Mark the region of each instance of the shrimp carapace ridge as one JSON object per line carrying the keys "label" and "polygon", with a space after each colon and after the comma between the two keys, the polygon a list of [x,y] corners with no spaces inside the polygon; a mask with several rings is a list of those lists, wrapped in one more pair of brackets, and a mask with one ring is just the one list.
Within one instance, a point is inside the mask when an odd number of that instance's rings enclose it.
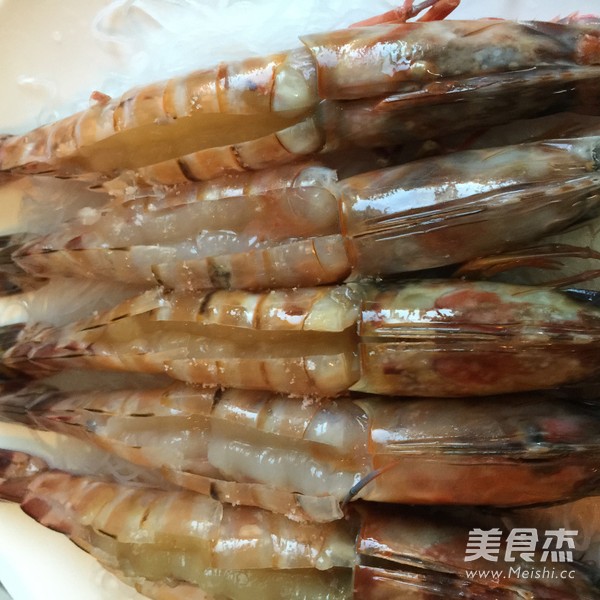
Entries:
{"label": "shrimp carapace ridge", "polygon": [[285,289],[259,293],[222,291],[188,294],[152,290],[126,301],[107,312],[58,328],[39,323],[25,326],[14,344],[3,353],[4,366],[39,376],[58,370],[74,368],[162,373],[186,382],[314,396],[336,396],[348,390],[390,395],[443,397],[485,395],[549,388],[592,378],[599,373],[598,344],[600,329],[600,312],[555,291],[498,283],[427,280],[380,285],[365,283],[330,287]]}

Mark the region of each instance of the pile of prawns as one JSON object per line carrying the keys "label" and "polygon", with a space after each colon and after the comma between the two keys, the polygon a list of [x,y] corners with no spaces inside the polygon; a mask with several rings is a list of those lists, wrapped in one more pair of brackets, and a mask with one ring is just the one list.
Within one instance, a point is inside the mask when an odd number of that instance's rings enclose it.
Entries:
{"label": "pile of prawns", "polygon": [[[599,490],[600,411],[593,385],[600,371],[600,314],[595,293],[460,278],[487,264],[544,264],[538,250],[595,255],[589,248],[525,246],[594,215],[599,205],[600,133],[597,122],[564,119],[564,127],[533,136],[520,132],[499,148],[485,132],[506,122],[566,111],[592,113],[600,95],[600,24],[592,19],[573,17],[560,22],[446,21],[458,0],[406,1],[403,7],[344,30],[302,37],[299,49],[216,67],[137,89],[115,99],[95,92],[90,109],[25,134],[0,139],[0,171],[8,177],[57,177],[93,189],[105,204],[81,212],[47,232],[15,234],[4,251],[6,275],[33,289],[56,277],[99,279],[131,286],[131,296],[111,308],[62,325],[34,321],[4,329],[2,417],[84,439],[137,466],[150,477],[130,484],[55,470],[38,458],[7,450],[0,451],[0,497],[17,502],[41,524],[62,532],[141,593],[155,599],[378,600],[392,598],[599,599],[598,574],[576,554],[571,579],[467,578],[464,559],[470,530],[503,527],[511,508],[569,502],[595,495]],[[65,391],[42,380],[48,375],[74,369],[148,373],[179,381],[145,389]],[[545,566],[539,554],[494,566]],[[488,569],[484,555],[466,566]]]}

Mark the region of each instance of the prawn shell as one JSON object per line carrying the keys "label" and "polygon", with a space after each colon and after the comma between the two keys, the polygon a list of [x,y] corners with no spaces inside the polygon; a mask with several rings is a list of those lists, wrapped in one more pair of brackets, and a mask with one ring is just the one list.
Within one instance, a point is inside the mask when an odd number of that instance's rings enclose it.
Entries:
{"label": "prawn shell", "polygon": [[[450,516],[442,511],[427,515],[406,511],[367,510],[363,513],[361,530],[357,539],[357,553],[360,557],[360,563],[355,570],[354,583],[354,597],[381,600],[391,600],[399,597],[420,600],[435,598],[447,598],[449,592],[458,597],[487,600],[508,600],[525,597],[572,600],[583,598],[598,599],[598,591],[582,569],[575,569],[573,579],[550,578],[522,578],[514,574],[534,566],[541,569],[544,564],[538,557],[527,563],[520,556],[513,562],[503,561],[505,545],[501,547],[498,560],[494,565],[505,575],[498,581],[489,577],[489,563],[485,557],[468,562],[464,560],[469,539],[468,532],[476,526],[485,530],[504,527],[501,519],[474,513]],[[473,577],[467,577],[465,570],[473,571]]]}
{"label": "prawn shell", "polygon": [[382,275],[430,268],[459,262],[508,248],[559,229],[589,215],[598,203],[597,190],[600,180],[596,158],[599,138],[594,135],[575,139],[547,141],[497,148],[467,151],[432,159],[425,159],[396,167],[352,177],[339,183],[342,202],[342,225],[354,274],[363,276]]}
{"label": "prawn shell", "polygon": [[[426,140],[441,140],[443,146],[448,144],[448,136],[464,132],[474,132],[478,142],[482,137],[476,132],[483,128],[548,113],[562,112],[570,110],[584,111],[590,114],[597,114],[595,103],[599,90],[598,78],[600,71],[599,67],[555,65],[548,67],[475,76],[467,79],[433,81],[414,91],[361,99],[337,101],[329,100],[322,101],[318,108],[319,120],[325,132],[326,141],[325,152],[358,147],[376,148]],[[519,95],[519,103],[514,102],[515,95]]]}
{"label": "prawn shell", "polygon": [[59,472],[49,472],[40,475],[29,483],[22,505],[23,509],[48,526],[71,535],[92,536],[96,533],[110,537],[118,544],[129,546],[129,552],[139,552],[134,546],[148,547],[147,553],[188,552],[196,558],[196,569],[289,569],[352,567],[353,529],[340,521],[324,524],[296,523],[282,516],[257,508],[224,506],[211,498],[190,492],[166,491],[143,487],[123,486],[90,478],[73,476]]}
{"label": "prawn shell", "polygon": [[597,48],[598,28],[592,24],[585,27],[539,22],[516,22],[483,19],[470,21],[437,21],[358,28],[300,37],[302,41],[311,52],[317,65],[319,97],[326,99],[353,99],[400,91],[412,91],[436,79],[465,77],[505,71],[514,71],[553,63],[594,65],[600,63],[600,55]]}
{"label": "prawn shell", "polygon": [[351,390],[387,394],[446,396],[489,395],[548,388],[593,377],[597,372],[597,338],[600,319],[597,312],[571,300],[566,296],[542,289],[517,286],[494,287],[482,282],[428,282],[410,283],[377,294],[363,302],[363,311],[359,326],[360,344],[361,378]]}
{"label": "prawn shell", "polygon": [[138,169],[133,176],[136,182],[143,185],[176,185],[193,182],[205,181],[240,172],[251,172],[272,168],[299,160],[320,151],[325,143],[325,136],[312,116],[281,131],[256,139],[243,142],[233,145],[206,149]]}
{"label": "prawn shell", "polygon": [[248,252],[223,255],[198,259],[185,260],[175,264],[163,263],[154,266],[153,271],[156,282],[173,289],[212,289],[217,288],[253,290],[286,287],[301,287],[332,283],[345,280],[351,274],[351,265],[348,259],[342,235],[330,235],[281,244],[268,248],[252,250]]}
{"label": "prawn shell", "polygon": [[[168,374],[182,381],[256,389],[270,389],[299,394],[337,395],[357,379],[357,364],[354,346],[346,341],[354,336],[352,329],[360,313],[360,299],[365,290],[359,286],[350,285],[341,287],[274,291],[257,295],[246,292],[224,293],[218,296],[221,305],[216,313],[211,309],[210,294],[196,297],[150,291],[107,312],[82,321],[76,326],[77,332],[43,327],[31,327],[23,342],[5,354],[6,363],[16,361],[33,374],[78,365],[83,368],[143,371]],[[210,334],[211,327],[214,333],[221,332],[231,350],[211,356],[210,352],[195,357],[186,343],[203,342],[205,332]],[[261,353],[244,343],[243,330],[255,336],[264,331]],[[300,334],[299,343],[290,347],[281,336]],[[198,323],[200,337],[187,335],[185,327]],[[146,329],[154,323],[159,327],[153,335]],[[282,353],[274,350],[276,342]],[[305,336],[307,345],[301,345]],[[277,337],[267,337],[271,332]],[[137,340],[132,346],[132,336]]]}
{"label": "prawn shell", "polygon": [[361,314],[359,305],[364,292],[359,286],[352,284],[335,288],[307,288],[272,290],[265,293],[252,293],[241,291],[224,291],[220,290],[199,295],[170,294],[166,296],[167,301],[155,313],[156,321],[185,322],[196,322],[203,325],[214,325],[255,330],[341,332],[353,326]]}
{"label": "prawn shell", "polygon": [[599,480],[596,468],[600,423],[595,405],[579,405],[571,401],[559,402],[551,398],[526,395],[482,399],[402,400],[402,406],[397,407],[391,402],[376,404],[358,400],[369,416],[370,439],[369,446],[373,468],[378,474],[361,493],[361,497],[374,501],[442,505],[447,504],[507,506],[555,502],[595,493]]}

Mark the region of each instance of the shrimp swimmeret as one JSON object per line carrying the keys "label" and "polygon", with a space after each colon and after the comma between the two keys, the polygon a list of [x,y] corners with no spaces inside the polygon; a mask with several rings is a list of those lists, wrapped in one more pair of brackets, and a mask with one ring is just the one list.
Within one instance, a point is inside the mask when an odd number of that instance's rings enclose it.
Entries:
{"label": "shrimp swimmeret", "polygon": [[539,556],[527,562],[519,555],[503,559],[505,548],[501,547],[496,567],[508,573],[499,583],[483,575],[467,576],[466,567],[480,573],[489,565],[485,557],[475,555],[465,562],[469,531],[476,527],[483,529],[503,528],[502,518],[470,512],[467,517],[446,512],[425,516],[414,510],[359,507],[344,519],[329,523],[298,523],[259,508],[226,506],[211,498],[191,492],[164,491],[147,487],[126,485],[46,469],[43,462],[23,454],[3,451],[1,455],[0,497],[20,503],[23,510],[44,525],[63,533],[128,583],[154,598],[209,600],[226,597],[235,600],[306,598],[313,600],[363,600],[399,597],[424,600],[454,593],[466,598],[513,600],[525,597],[568,600],[594,600],[600,597],[589,568],[576,561],[570,564],[572,578],[519,578],[519,570],[543,567]]}
{"label": "shrimp swimmeret", "polygon": [[304,402],[271,393],[200,388],[178,384],[163,389],[67,392],[34,384],[0,396],[0,415],[32,426],[80,437],[136,464],[160,471],[167,480],[227,503],[257,506],[284,514],[296,520],[326,521],[343,517],[339,504],[358,499],[391,503],[515,506],[564,501],[599,491],[596,466],[600,453],[600,413],[598,406],[536,395],[475,399],[395,399],[360,397]]}
{"label": "shrimp swimmeret", "polygon": [[185,382],[316,396],[335,396],[350,390],[380,394],[436,397],[486,395],[548,388],[591,378],[597,375],[600,365],[598,358],[600,318],[599,309],[576,302],[564,294],[539,288],[487,282],[425,281],[380,285],[365,283],[329,287],[288,289],[259,293],[223,291],[188,294],[152,290],[126,301],[108,311],[59,328],[40,323],[22,326],[16,340],[8,335],[20,330],[13,326],[4,338],[3,366],[38,376],[70,368],[162,373]]}

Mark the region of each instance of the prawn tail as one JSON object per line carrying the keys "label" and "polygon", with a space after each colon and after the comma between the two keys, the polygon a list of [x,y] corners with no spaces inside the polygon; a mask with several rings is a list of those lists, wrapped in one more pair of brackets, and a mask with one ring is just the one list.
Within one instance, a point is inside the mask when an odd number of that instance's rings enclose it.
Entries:
{"label": "prawn tail", "polygon": [[41,459],[22,452],[9,450],[0,450],[0,499],[15,502],[22,503],[28,490],[29,483],[33,477],[42,472],[48,470],[48,465]]}
{"label": "prawn tail", "polygon": [[36,289],[45,283],[45,279],[32,276],[19,266],[14,260],[13,256],[15,251],[19,249],[20,245],[16,243],[13,235],[0,236],[0,297],[12,295]]}
{"label": "prawn tail", "polygon": [[9,276],[5,273],[0,273],[0,297],[10,296],[22,293],[24,291],[22,286],[18,282],[18,281]]}
{"label": "prawn tail", "polygon": [[6,364],[5,359],[9,350],[16,344],[19,337],[26,325],[22,323],[11,324],[0,326],[0,385],[4,385],[5,382],[15,380],[22,380],[24,377],[23,373],[16,369],[12,368]]}
{"label": "prawn tail", "polygon": [[[8,265],[0,264],[0,298],[24,293],[36,290],[44,285],[48,281],[45,279],[35,278],[28,274],[19,267],[15,265]],[[3,252],[0,249],[0,254]],[[1,264],[2,258],[0,259]]]}
{"label": "prawn tail", "polygon": [[47,398],[49,394],[52,395],[52,389],[45,386],[39,386],[25,379],[15,379],[2,382],[0,385],[0,421],[15,423],[16,422],[24,424],[32,427],[38,427],[35,416],[35,406]]}
{"label": "prawn tail", "polygon": [[[25,327],[25,323],[13,323],[0,326],[0,353],[4,353],[16,344],[21,333]],[[0,382],[3,378],[0,374]]]}
{"label": "prawn tail", "polygon": [[14,277],[18,272],[23,273],[22,269],[13,262],[12,255],[15,247],[11,240],[12,236],[0,236],[0,296],[7,296],[22,291],[21,287],[17,282]]}
{"label": "prawn tail", "polygon": [[[0,258],[4,259],[4,253],[8,254],[12,251],[14,244],[13,242],[14,238],[14,234],[6,234],[4,235],[0,235]],[[1,264],[5,261],[1,259],[0,264]]]}

